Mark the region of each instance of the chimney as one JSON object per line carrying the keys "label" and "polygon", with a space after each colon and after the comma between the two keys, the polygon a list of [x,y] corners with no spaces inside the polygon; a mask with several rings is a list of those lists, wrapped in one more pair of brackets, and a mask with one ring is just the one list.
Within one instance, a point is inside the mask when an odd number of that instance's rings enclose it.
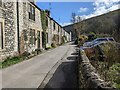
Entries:
{"label": "chimney", "polygon": [[49,17],[50,15],[50,10],[45,10],[46,13]]}

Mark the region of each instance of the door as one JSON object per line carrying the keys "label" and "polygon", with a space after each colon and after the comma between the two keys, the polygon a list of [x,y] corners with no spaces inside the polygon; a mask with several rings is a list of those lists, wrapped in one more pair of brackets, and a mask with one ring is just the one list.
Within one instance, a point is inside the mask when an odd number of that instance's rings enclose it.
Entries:
{"label": "door", "polygon": [[37,31],[37,48],[40,48],[40,31]]}

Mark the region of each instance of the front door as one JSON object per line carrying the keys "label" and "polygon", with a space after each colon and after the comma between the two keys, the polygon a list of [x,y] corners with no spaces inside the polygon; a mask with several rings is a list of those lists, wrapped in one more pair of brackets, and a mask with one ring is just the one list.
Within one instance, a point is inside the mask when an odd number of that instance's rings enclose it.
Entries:
{"label": "front door", "polygon": [[37,48],[40,48],[40,31],[37,31]]}

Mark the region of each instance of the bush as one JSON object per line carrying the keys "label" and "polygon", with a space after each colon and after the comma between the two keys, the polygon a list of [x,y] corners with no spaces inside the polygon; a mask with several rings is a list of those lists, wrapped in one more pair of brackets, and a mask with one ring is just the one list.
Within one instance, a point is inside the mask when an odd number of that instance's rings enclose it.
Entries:
{"label": "bush", "polygon": [[57,46],[54,42],[53,44],[52,42],[51,47],[56,48]]}
{"label": "bush", "polygon": [[41,49],[35,49],[35,53],[36,51],[38,55],[39,54],[42,52]]}
{"label": "bush", "polygon": [[[98,51],[100,50],[96,47],[95,48],[95,55],[94,57],[95,61],[91,61],[91,63],[97,70],[101,76],[105,81],[108,81],[112,83],[110,84],[115,86],[115,87],[120,89],[120,75],[119,77],[120,73],[120,57],[119,52],[120,54],[119,44],[116,48],[116,43],[106,43],[104,44],[99,46],[99,49],[100,47],[102,51],[104,56],[106,57],[104,59],[101,63],[99,56],[102,54]],[[90,56],[89,57],[90,59]]]}
{"label": "bush", "polygon": [[64,43],[67,42],[67,37],[66,36],[62,36],[61,40],[63,44]]}
{"label": "bush", "polygon": [[5,60],[2,62],[2,68],[4,68],[10,66],[19,62],[23,60],[24,59],[20,59],[22,58],[17,56],[15,57],[9,57]]}
{"label": "bush", "polygon": [[78,39],[78,45],[81,46],[88,40],[88,36],[84,35],[80,35]]}
{"label": "bush", "polygon": [[52,48],[53,47],[49,47],[45,48],[45,50],[48,50]]}
{"label": "bush", "polygon": [[94,32],[90,32],[90,34],[88,36],[88,41],[91,41],[97,38],[97,36]]}
{"label": "bush", "polygon": [[22,55],[22,57],[27,57],[31,54],[29,52],[25,51]]}
{"label": "bush", "polygon": [[113,86],[114,86],[120,89],[120,75],[119,77],[120,71],[120,63],[117,63],[113,65],[109,68],[108,73],[109,78],[111,81]]}
{"label": "bush", "polygon": [[119,56],[120,51],[116,46],[116,44],[114,43],[108,43],[104,44],[104,46],[101,46],[102,49],[106,57],[106,61],[108,62],[108,67],[112,66],[114,63],[120,63],[120,54]]}
{"label": "bush", "polygon": [[0,70],[2,67],[2,62],[0,62]]}

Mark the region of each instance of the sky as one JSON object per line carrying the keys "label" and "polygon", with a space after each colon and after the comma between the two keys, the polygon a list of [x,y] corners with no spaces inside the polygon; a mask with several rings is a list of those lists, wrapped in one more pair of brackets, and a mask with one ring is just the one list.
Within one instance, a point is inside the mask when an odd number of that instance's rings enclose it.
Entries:
{"label": "sky", "polygon": [[44,10],[47,9],[51,11],[51,17],[55,20],[60,24],[63,26],[71,24],[71,19],[72,13],[76,13],[76,18],[79,17],[83,18],[81,19],[86,19],[97,16],[103,14],[107,13],[111,11],[113,11],[119,9],[120,9],[120,0],[95,0],[96,1],[86,2],[88,1],[84,2],[86,1],[82,2],[83,1],[77,2],[70,2],[72,1],[68,2],[39,2],[38,0],[37,5],[37,6]]}

